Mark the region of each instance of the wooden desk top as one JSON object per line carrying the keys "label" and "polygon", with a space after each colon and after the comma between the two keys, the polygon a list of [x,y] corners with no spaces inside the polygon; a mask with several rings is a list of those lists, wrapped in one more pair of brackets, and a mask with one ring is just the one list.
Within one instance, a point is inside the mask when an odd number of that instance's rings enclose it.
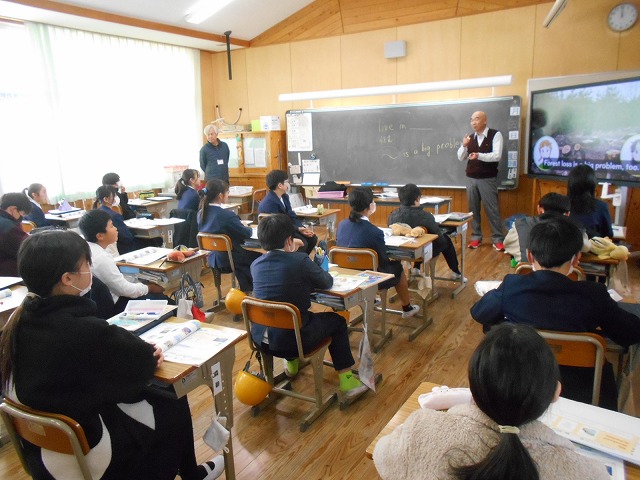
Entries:
{"label": "wooden desk top", "polygon": [[470,215],[469,217],[463,220],[447,220],[439,224],[445,226],[457,227],[465,224],[471,221],[474,215]]}
{"label": "wooden desk top", "polygon": [[319,219],[334,215],[341,211],[340,209],[335,209],[325,208],[323,213],[321,214],[316,213],[310,214],[298,212],[295,212],[298,217],[300,217],[310,219]]}
{"label": "wooden desk top", "polygon": [[125,262],[116,262],[117,267],[123,266],[137,268],[141,270],[164,272],[173,270],[179,268],[183,265],[188,264],[203,258],[210,253],[206,251],[200,251],[190,257],[187,257],[184,262],[179,262],[167,261],[162,258],[149,264],[143,265]]}
{"label": "wooden desk top", "polygon": [[252,191],[243,193],[234,193],[230,191],[229,194],[229,198],[240,199],[249,199],[252,197],[253,193]]}
{"label": "wooden desk top", "polygon": [[[439,237],[435,234],[424,234],[423,236],[415,238],[413,241],[406,242],[398,246],[391,246],[393,248],[397,248],[409,250],[417,250],[434,241]],[[388,244],[387,247],[390,247]]]}
{"label": "wooden desk top", "polygon": [[[422,382],[417,388],[377,436],[369,445],[366,450],[366,454],[367,458],[371,459],[375,446],[380,438],[392,432],[398,426],[404,423],[410,414],[420,408],[418,397],[422,394],[431,392],[433,388],[440,385],[429,382]],[[625,462],[625,471],[627,480],[640,480],[640,466],[638,466]]]}
{"label": "wooden desk top", "polygon": [[618,265],[620,260],[610,258],[604,259],[599,258],[598,256],[589,252],[590,253],[583,253],[580,259],[580,263],[589,263],[607,265]]}
{"label": "wooden desk top", "polygon": [[[196,366],[165,361],[159,368],[157,368],[154,375],[156,379],[167,383],[172,384],[200,367]],[[243,330],[211,324],[201,323],[201,328],[213,329],[219,331],[221,334],[232,338],[231,342],[223,348],[223,351],[234,346],[240,341],[247,337],[247,332]],[[176,317],[171,317],[165,322],[174,323],[181,323],[187,321]]]}

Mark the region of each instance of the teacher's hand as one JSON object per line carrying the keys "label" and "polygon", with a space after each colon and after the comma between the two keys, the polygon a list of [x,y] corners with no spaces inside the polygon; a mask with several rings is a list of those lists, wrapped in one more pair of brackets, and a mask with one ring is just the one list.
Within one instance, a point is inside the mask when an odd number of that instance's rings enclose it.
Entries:
{"label": "teacher's hand", "polygon": [[476,152],[469,154],[468,158],[471,160],[477,160],[478,158],[478,153]]}
{"label": "teacher's hand", "polygon": [[463,138],[463,142],[462,143],[463,147],[467,147],[470,142],[471,138],[469,135],[468,135]]}
{"label": "teacher's hand", "polygon": [[301,227],[298,229],[300,233],[306,237],[312,237],[314,236],[314,232],[311,230],[305,227]]}

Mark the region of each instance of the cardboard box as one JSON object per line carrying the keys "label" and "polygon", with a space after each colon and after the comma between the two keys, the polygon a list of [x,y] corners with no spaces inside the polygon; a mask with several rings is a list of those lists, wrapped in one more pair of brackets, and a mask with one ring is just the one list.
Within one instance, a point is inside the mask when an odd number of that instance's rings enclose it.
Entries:
{"label": "cardboard box", "polygon": [[260,126],[262,131],[280,130],[280,116],[260,116]]}

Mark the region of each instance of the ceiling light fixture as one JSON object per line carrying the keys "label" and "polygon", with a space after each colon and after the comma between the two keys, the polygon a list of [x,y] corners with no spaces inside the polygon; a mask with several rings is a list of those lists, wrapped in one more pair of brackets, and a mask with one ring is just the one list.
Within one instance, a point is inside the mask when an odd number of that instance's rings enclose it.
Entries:
{"label": "ceiling light fixture", "polygon": [[186,22],[194,24],[200,24],[231,3],[234,0],[203,0],[198,3],[191,9],[187,13],[185,17]]}

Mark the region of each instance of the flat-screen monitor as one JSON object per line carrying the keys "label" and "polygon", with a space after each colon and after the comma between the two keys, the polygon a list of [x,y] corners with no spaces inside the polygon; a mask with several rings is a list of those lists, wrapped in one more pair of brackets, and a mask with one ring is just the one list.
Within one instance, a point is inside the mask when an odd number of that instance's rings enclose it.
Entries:
{"label": "flat-screen monitor", "polygon": [[527,172],[535,177],[562,179],[576,165],[587,164],[593,168],[599,181],[623,185],[640,185],[640,72],[635,72],[635,77],[602,79],[606,74],[596,75],[597,81],[584,82],[585,77],[563,78],[530,80],[529,87],[528,141],[526,156]]}

